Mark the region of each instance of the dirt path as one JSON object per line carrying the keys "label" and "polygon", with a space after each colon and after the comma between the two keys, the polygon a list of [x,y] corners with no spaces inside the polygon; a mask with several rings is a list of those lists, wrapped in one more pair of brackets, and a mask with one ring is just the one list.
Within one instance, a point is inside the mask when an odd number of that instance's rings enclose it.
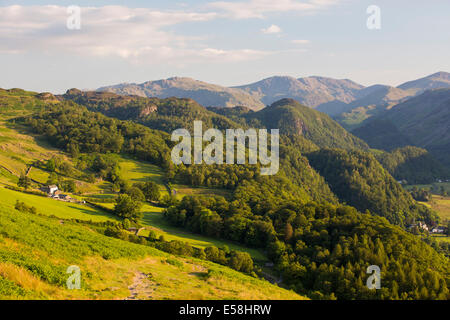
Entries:
{"label": "dirt path", "polygon": [[152,299],[153,292],[156,290],[157,285],[151,281],[151,276],[141,272],[136,272],[134,277],[133,282],[128,288],[130,291],[130,296],[124,300],[145,300]]}

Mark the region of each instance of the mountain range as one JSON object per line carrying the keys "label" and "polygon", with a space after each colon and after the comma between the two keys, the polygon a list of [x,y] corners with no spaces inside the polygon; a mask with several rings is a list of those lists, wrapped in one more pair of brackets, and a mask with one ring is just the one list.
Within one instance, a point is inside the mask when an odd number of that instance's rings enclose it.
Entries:
{"label": "mountain range", "polygon": [[169,79],[154,81],[150,81],[139,84],[120,84],[107,87],[99,88],[98,91],[105,91],[125,95],[135,95],[143,97],[149,97],[166,98],[173,97],[194,99],[203,106],[210,106],[233,107],[239,105],[246,106],[254,110],[258,110],[264,108],[264,104],[256,98],[242,90],[220,86],[184,77],[174,77]]}
{"label": "mountain range", "polygon": [[408,145],[413,145],[424,148],[431,152],[434,156],[444,164],[450,167],[450,88],[445,89],[437,89],[429,90],[417,96],[397,105],[389,110],[371,119],[366,120],[362,126],[352,131],[357,136],[363,139],[373,148],[388,150]]}
{"label": "mountain range", "polygon": [[444,72],[438,72],[431,75],[412,81],[406,82],[396,87],[380,84],[366,87],[348,79],[337,79],[315,76],[299,78],[284,76],[275,76],[253,83],[229,88],[200,81],[189,78],[176,77],[163,80],[145,82],[141,84],[121,84],[99,88],[98,91],[106,91],[120,94],[164,98],[173,97],[194,99],[203,106],[210,107],[226,107],[243,106],[253,110],[259,110],[277,101],[285,98],[294,99],[304,105],[314,108],[335,118],[340,124],[349,129],[357,127],[366,119],[410,98],[418,95],[429,89],[444,88],[450,87],[450,73]]}
{"label": "mountain range", "polygon": [[[346,130],[327,115],[288,98],[281,99],[256,112],[246,108],[206,108],[190,98],[151,98],[107,92],[86,92],[71,88],[63,95],[0,89],[0,182],[7,187],[0,187],[0,232],[3,240],[0,255],[9,266],[0,276],[0,297],[22,297],[57,298],[65,294],[66,266],[80,264],[86,272],[86,288],[77,292],[79,298],[136,298],[132,292],[139,275],[147,275],[157,288],[147,298],[183,298],[198,294],[202,298],[241,298],[228,289],[244,285],[252,298],[257,290],[263,298],[282,297],[324,299],[448,299],[448,247],[423,242],[420,234],[410,234],[408,226],[419,220],[433,227],[441,222],[437,213],[417,202],[396,180],[421,181],[443,176],[425,150],[409,147],[390,153],[369,149],[367,144]],[[188,128],[197,118],[221,130],[229,128],[280,128],[279,173],[273,176],[260,176],[259,165],[175,165],[171,159],[172,140],[170,134],[174,128]],[[439,89],[422,93],[414,104],[398,106],[399,110],[411,110],[417,113],[416,119],[403,118],[396,114],[386,119],[399,133],[407,135],[402,122],[426,123],[427,139],[447,141],[448,131],[430,133],[432,122],[438,122],[442,131],[446,128],[448,104],[447,91]],[[367,263],[385,266],[384,291],[368,291],[358,274],[365,274]],[[40,187],[55,184],[75,201],[56,201],[39,192]],[[290,294],[255,277],[281,278],[282,285],[292,290]],[[127,278],[119,283],[109,281],[103,288],[105,271],[111,279],[128,274]],[[214,292],[206,296],[205,281],[215,284]],[[199,235],[208,247],[197,247]],[[414,278],[423,279],[413,287],[408,284]],[[111,285],[120,286],[119,290],[105,289]],[[182,280],[174,285],[174,274]],[[135,229],[149,233],[135,235]],[[202,276],[191,274],[202,269]],[[191,283],[199,290],[193,293]],[[159,203],[155,208],[151,199]]]}

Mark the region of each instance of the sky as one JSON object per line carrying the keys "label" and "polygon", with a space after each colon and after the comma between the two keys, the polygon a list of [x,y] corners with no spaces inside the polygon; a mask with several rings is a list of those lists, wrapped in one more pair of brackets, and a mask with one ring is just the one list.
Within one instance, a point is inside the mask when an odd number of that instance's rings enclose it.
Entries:
{"label": "sky", "polygon": [[[276,75],[286,75],[298,78],[313,75],[352,80],[365,85],[382,83],[393,86],[440,71],[450,71],[450,0],[421,1],[417,0],[245,0],[117,1],[4,1],[0,0],[0,88],[19,88],[42,92],[64,93],[68,88],[91,89],[121,83],[139,83],[176,76],[187,77],[225,86],[243,85]],[[367,11],[373,4],[379,8],[379,28],[368,28],[367,20],[374,21],[373,11]],[[80,9],[79,20],[75,11],[67,9],[77,5]]]}

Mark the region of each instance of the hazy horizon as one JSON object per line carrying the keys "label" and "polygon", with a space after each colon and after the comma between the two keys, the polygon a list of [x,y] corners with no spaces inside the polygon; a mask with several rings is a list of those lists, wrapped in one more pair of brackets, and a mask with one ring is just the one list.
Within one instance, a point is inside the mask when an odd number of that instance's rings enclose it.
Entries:
{"label": "hazy horizon", "polygon": [[[34,91],[60,93],[70,88],[91,89],[121,83],[137,83],[174,77],[185,77],[229,87],[251,83],[277,75],[296,77],[320,76],[338,79],[349,79],[365,86],[382,84],[394,86],[441,71],[449,71],[450,34],[441,31],[450,27],[446,8],[450,9],[450,3],[440,2],[440,6],[431,7],[419,1],[390,1],[318,0],[299,1],[285,0],[274,2],[265,0],[215,1],[189,1],[181,3],[166,3],[159,1],[122,1],[79,1],[81,22],[79,31],[67,28],[67,6],[74,4],[69,1],[59,1],[55,4],[47,1],[0,1],[0,56],[3,75],[0,85],[3,89],[16,87]],[[373,4],[379,6],[381,29],[369,30],[367,21],[371,14],[366,11]]]}

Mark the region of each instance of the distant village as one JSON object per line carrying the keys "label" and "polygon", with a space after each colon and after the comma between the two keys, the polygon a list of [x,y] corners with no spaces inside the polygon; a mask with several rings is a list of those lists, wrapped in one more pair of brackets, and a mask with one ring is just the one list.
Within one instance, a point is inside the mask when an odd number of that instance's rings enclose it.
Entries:
{"label": "distant village", "polygon": [[406,228],[410,231],[417,227],[419,230],[420,231],[426,231],[433,234],[446,234],[448,230],[447,227],[443,226],[430,227],[425,223],[420,221],[417,223],[412,224]]}

